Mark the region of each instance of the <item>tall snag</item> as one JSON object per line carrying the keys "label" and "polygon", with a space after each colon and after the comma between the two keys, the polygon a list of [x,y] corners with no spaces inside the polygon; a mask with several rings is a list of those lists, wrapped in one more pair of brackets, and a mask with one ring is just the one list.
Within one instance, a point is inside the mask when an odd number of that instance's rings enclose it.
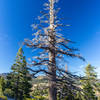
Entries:
{"label": "tall snag", "polygon": [[40,24],[34,24],[32,25],[33,27],[36,31],[33,35],[34,35],[34,38],[32,40],[26,39],[25,40],[24,44],[33,49],[34,50],[36,49],[37,56],[31,58],[32,62],[31,66],[33,66],[33,68],[29,70],[31,70],[33,71],[33,75],[35,75],[41,72],[42,72],[48,76],[49,90],[49,100],[57,100],[57,81],[61,81],[61,78],[58,77],[61,76],[65,73],[64,69],[61,68],[61,66],[59,67],[56,62],[60,60],[65,56],[62,55],[65,55],[71,57],[76,57],[80,58],[84,60],[80,55],[76,53],[77,49],[70,46],[69,48],[69,43],[74,43],[68,39],[66,39],[59,33],[61,32],[60,29],[61,26],[67,26],[60,23],[60,18],[57,17],[57,12],[58,14],[59,9],[56,9],[55,4],[59,1],[57,0],[48,0],[48,2],[44,4],[46,6],[45,11],[42,11],[43,16],[38,16],[39,21],[40,19]]}

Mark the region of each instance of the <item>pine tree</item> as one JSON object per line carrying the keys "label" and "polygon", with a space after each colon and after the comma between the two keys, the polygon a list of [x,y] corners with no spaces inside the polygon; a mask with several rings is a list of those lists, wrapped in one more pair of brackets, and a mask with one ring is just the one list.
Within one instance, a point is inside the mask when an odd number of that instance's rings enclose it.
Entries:
{"label": "pine tree", "polygon": [[[88,64],[85,69],[85,78],[86,79],[82,80],[82,87],[86,96],[87,96],[89,100],[97,100],[94,89],[95,89],[95,83],[97,79],[97,75],[94,69],[95,69],[94,66],[93,66],[90,64]],[[84,98],[84,100],[85,100],[85,99]]]}
{"label": "pine tree", "polygon": [[29,71],[28,71],[26,63],[25,56],[23,56],[23,51],[21,47],[18,51],[16,58],[15,62],[16,60],[15,65],[14,63],[11,69],[12,69],[12,72],[7,76],[8,82],[7,82],[9,87],[9,89],[10,87],[12,91],[13,91],[15,99],[18,100],[24,100],[22,99],[26,98],[30,96],[31,88],[32,87],[30,83],[31,79],[30,74],[29,76]]}
{"label": "pine tree", "polygon": [[34,69],[31,71],[35,72],[33,74],[35,75],[40,72],[41,72],[45,73],[48,77],[49,89],[49,100],[57,100],[57,81],[63,81],[60,79],[56,79],[60,77],[58,76],[61,75],[65,72],[57,63],[61,61],[62,58],[63,60],[64,55],[70,57],[76,57],[80,58],[84,60],[80,55],[76,53],[77,49],[70,46],[69,45],[69,44],[74,42],[70,41],[72,40],[66,39],[60,34],[61,32],[61,28],[59,27],[66,26],[68,25],[63,25],[60,21],[61,18],[58,18],[57,14],[59,10],[60,9],[56,9],[56,5],[55,4],[59,1],[57,0],[48,0],[48,2],[43,5],[46,6],[45,11],[42,11],[43,16],[39,16],[38,19],[40,20],[40,24],[34,24],[32,25],[35,30],[36,28],[36,32],[34,34],[34,38],[31,40],[26,39],[24,44],[33,49],[39,49],[40,52],[39,53],[37,57],[36,55],[33,59],[32,57],[32,66],[34,66]]}
{"label": "pine tree", "polygon": [[95,67],[90,64],[88,64],[85,69],[85,71],[86,77],[92,81],[97,79],[97,73],[95,71]]}
{"label": "pine tree", "polygon": [[3,96],[3,90],[2,87],[3,89],[2,82],[3,84],[2,78],[0,75],[0,96]]}
{"label": "pine tree", "polygon": [[5,88],[6,81],[4,77],[2,76],[0,76],[0,96],[4,95],[4,93],[6,86]]}

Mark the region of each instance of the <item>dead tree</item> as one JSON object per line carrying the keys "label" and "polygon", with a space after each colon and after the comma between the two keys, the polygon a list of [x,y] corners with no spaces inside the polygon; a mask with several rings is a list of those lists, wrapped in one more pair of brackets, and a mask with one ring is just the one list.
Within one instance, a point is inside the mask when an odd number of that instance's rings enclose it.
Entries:
{"label": "dead tree", "polygon": [[35,49],[38,50],[34,52],[38,53],[37,56],[36,56],[31,59],[32,61],[32,65],[31,63],[33,74],[35,75],[41,72],[45,73],[48,77],[49,89],[49,100],[57,100],[57,81],[59,80],[59,76],[58,73],[61,72],[62,68],[57,65],[57,60],[62,59],[63,59],[64,56],[62,55],[65,55],[69,57],[76,57],[84,60],[80,55],[76,53],[77,49],[69,46],[70,43],[74,43],[68,39],[65,39],[60,33],[60,27],[65,26],[67,26],[60,23],[60,18],[57,17],[57,12],[58,14],[59,9],[56,9],[55,4],[59,1],[57,0],[48,0],[48,2],[44,4],[45,8],[45,11],[41,11],[41,12],[43,15],[38,17],[38,18],[40,21],[39,25],[35,24],[32,25],[33,27],[36,31],[33,35],[34,35],[32,40],[26,39],[25,40],[24,44],[33,49],[34,51]]}

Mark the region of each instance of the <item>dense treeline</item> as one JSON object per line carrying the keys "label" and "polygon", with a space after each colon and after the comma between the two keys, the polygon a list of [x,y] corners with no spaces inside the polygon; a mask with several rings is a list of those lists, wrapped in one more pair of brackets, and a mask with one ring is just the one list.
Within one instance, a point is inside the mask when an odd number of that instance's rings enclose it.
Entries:
{"label": "dense treeline", "polygon": [[[32,73],[31,75],[27,67],[27,64],[25,58],[25,56],[23,56],[23,51],[21,47],[18,51],[15,62],[15,64],[13,64],[11,68],[12,70],[4,79],[2,75],[0,78],[0,98],[4,98],[4,100],[8,99],[5,96],[13,98],[16,100],[48,100],[48,84],[46,76],[40,76],[36,78],[32,77]],[[97,73],[95,71],[95,67],[89,64],[85,67],[85,76],[81,77],[81,79],[79,80],[75,80],[78,82],[74,84],[80,89],[80,91],[76,89],[75,89],[76,94],[73,94],[73,92],[74,90],[69,90],[65,85],[67,84],[63,83],[62,84],[62,90],[60,90],[61,92],[58,91],[57,96],[57,100],[99,100],[100,98],[100,83],[98,78],[97,80]],[[67,95],[62,95],[65,94]],[[34,99],[31,98],[33,97]]]}

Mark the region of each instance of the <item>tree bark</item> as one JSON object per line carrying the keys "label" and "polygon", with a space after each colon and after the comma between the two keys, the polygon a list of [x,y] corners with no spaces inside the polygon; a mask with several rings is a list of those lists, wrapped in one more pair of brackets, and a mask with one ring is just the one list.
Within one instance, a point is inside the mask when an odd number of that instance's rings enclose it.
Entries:
{"label": "tree bark", "polygon": [[48,71],[52,74],[50,75],[49,76],[49,100],[57,100],[57,95],[56,80],[56,60],[55,45],[55,36],[54,29],[55,31],[54,26],[54,0],[50,0],[50,26],[49,39],[48,38],[49,42],[49,48],[50,46],[51,50],[49,50],[49,64]]}
{"label": "tree bark", "polygon": [[19,92],[18,94],[19,90],[18,92],[19,88],[19,75],[17,78],[16,87],[15,96],[15,100],[18,100],[19,95],[18,97]]}
{"label": "tree bark", "polygon": [[50,52],[49,55],[49,59],[50,63],[49,68],[49,73],[50,71],[51,75],[49,75],[49,100],[57,100],[57,95],[56,82],[56,64],[55,66],[56,63],[55,58],[55,54],[52,52]]}

